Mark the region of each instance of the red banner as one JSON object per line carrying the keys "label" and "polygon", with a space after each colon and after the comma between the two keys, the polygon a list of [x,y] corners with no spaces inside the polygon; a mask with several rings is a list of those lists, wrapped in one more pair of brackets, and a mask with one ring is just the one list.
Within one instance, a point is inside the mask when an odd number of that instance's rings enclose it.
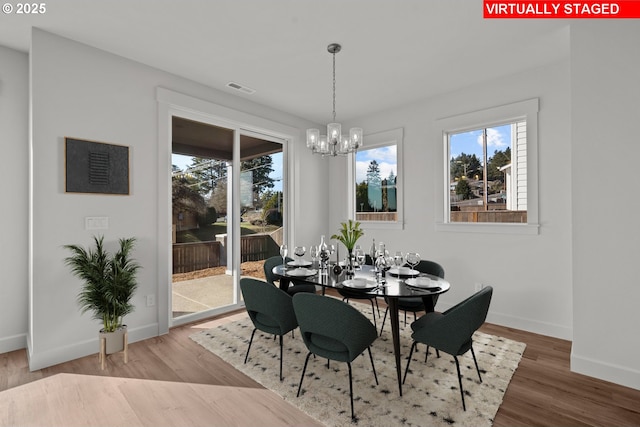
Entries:
{"label": "red banner", "polygon": [[640,18],[640,0],[605,1],[507,1],[483,0],[483,18],[500,19],[524,18],[529,19],[617,19]]}

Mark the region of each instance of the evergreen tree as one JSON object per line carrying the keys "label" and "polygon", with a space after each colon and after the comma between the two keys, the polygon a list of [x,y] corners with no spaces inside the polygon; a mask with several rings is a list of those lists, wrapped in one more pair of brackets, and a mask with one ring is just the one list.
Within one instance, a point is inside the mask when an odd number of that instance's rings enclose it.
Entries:
{"label": "evergreen tree", "polygon": [[469,184],[467,179],[460,179],[457,184],[455,189],[455,193],[460,196],[462,200],[466,200],[471,199],[473,195],[472,190]]}
{"label": "evergreen tree", "polygon": [[382,190],[381,186],[382,182],[380,174],[380,169],[379,165],[376,160],[372,160],[369,165],[367,171],[368,201],[373,210],[380,210],[382,207]]}
{"label": "evergreen tree", "polygon": [[366,181],[364,181],[359,184],[356,184],[356,212],[368,212],[372,210],[371,206],[369,205],[368,192],[368,186]]}
{"label": "evergreen tree", "polygon": [[504,151],[494,151],[494,155],[488,159],[487,168],[487,176],[488,180],[493,181],[499,181],[504,182],[504,173],[498,169],[511,163],[511,151],[508,146]]}
{"label": "evergreen tree", "polygon": [[474,176],[477,174],[481,180],[482,178],[482,167],[480,159],[474,154],[470,155],[462,153],[455,158],[452,158],[450,162],[450,169],[451,179]]}

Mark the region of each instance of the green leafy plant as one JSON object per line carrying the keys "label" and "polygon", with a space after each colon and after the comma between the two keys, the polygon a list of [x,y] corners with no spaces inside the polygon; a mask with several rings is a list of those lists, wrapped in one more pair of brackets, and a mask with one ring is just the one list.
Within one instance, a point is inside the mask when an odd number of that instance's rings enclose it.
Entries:
{"label": "green leafy plant", "polygon": [[364,231],[360,227],[361,223],[357,221],[349,220],[346,222],[342,222],[339,230],[339,234],[335,234],[331,236],[331,239],[335,239],[343,243],[347,250],[352,252],[358,239],[364,235]]}
{"label": "green leafy plant", "polygon": [[83,314],[88,311],[93,312],[93,318],[103,322],[103,332],[113,332],[122,326],[122,318],[133,311],[135,307],[130,301],[137,288],[136,274],[140,267],[138,263],[130,257],[134,246],[135,238],[119,239],[119,251],[113,256],[104,250],[103,237],[94,236],[95,248],[86,249],[78,245],[65,245],[64,248],[71,251],[72,255],[65,259],[65,264],[69,266],[72,273],[83,281],[82,287],[77,300]]}

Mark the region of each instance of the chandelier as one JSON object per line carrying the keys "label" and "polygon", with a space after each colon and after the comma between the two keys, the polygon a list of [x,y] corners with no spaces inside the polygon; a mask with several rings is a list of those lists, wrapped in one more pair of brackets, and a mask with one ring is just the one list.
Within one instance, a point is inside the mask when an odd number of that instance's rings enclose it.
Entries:
{"label": "chandelier", "polygon": [[308,129],[306,133],[306,146],[311,149],[313,153],[317,153],[323,156],[328,155],[332,156],[345,155],[355,152],[363,145],[363,132],[362,128],[351,128],[348,135],[343,135],[341,129],[341,124],[336,122],[336,77],[335,56],[341,49],[341,44],[333,43],[328,46],[327,51],[333,55],[333,122],[327,125],[327,135],[320,135],[319,129]]}

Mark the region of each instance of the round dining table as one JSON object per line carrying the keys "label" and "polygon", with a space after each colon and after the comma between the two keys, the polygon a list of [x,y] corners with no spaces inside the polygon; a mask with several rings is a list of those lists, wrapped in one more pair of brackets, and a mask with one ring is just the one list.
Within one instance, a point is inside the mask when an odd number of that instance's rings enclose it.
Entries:
{"label": "round dining table", "polygon": [[353,276],[348,275],[344,270],[338,274],[334,273],[334,264],[328,265],[327,269],[319,269],[317,263],[290,262],[286,265],[278,265],[273,268],[273,272],[279,279],[279,287],[286,291],[292,281],[317,285],[323,288],[323,294],[325,288],[347,289],[350,293],[359,292],[366,296],[383,297],[387,302],[390,315],[393,343],[399,393],[402,397],[402,382],[400,344],[398,298],[421,298],[424,304],[426,312],[433,312],[439,295],[450,290],[450,284],[445,279],[432,275],[421,273],[408,267],[392,268],[387,270],[384,275],[377,273],[372,265],[365,265],[355,268]]}

